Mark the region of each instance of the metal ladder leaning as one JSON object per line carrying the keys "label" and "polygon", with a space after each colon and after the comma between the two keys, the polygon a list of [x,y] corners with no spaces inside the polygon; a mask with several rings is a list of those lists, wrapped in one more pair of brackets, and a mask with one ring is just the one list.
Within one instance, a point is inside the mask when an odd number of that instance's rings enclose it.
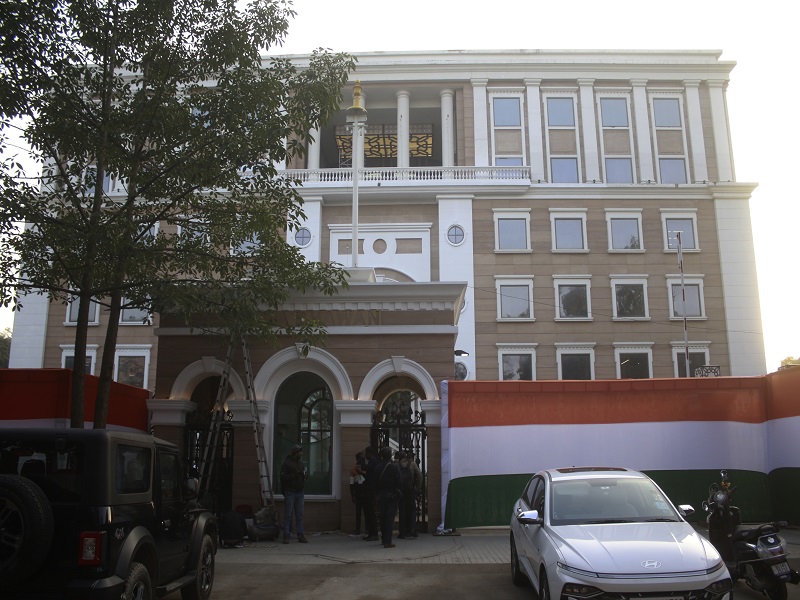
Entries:
{"label": "metal ladder leaning", "polygon": [[211,484],[214,465],[221,434],[221,427],[225,419],[230,420],[233,415],[224,408],[229,383],[236,338],[240,340],[244,366],[246,397],[250,410],[259,474],[259,484],[262,506],[260,512],[264,520],[277,522],[277,513],[263,439],[263,429],[261,425],[254,389],[252,365],[246,336],[233,334],[228,346],[225,364],[220,380],[203,456],[199,469],[200,488],[201,494],[208,491]]}

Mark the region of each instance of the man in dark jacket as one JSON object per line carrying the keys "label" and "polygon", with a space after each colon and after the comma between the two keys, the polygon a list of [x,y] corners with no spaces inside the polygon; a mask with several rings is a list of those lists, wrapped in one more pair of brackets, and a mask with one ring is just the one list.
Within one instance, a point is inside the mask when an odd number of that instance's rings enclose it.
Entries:
{"label": "man in dark jacket", "polygon": [[303,520],[304,494],[304,487],[307,476],[302,459],[302,448],[299,444],[292,447],[291,453],[285,460],[281,468],[280,481],[285,504],[284,509],[284,532],[283,543],[288,545],[291,534],[291,526],[293,513],[296,520],[296,529],[299,543],[308,543],[304,535]]}
{"label": "man in dark jacket", "polygon": [[366,541],[378,541],[376,506],[376,499],[374,479],[375,477],[375,468],[378,462],[373,446],[368,446],[364,451],[366,463],[365,474],[365,482],[362,489],[365,517],[366,535],[362,538]]}
{"label": "man in dark jacket", "polygon": [[375,489],[378,497],[379,510],[381,521],[381,535],[384,548],[394,548],[395,544],[392,541],[394,522],[398,507],[399,493],[402,486],[402,479],[400,470],[398,465],[392,461],[392,452],[390,447],[383,447],[379,453],[381,460],[375,467],[374,478]]}

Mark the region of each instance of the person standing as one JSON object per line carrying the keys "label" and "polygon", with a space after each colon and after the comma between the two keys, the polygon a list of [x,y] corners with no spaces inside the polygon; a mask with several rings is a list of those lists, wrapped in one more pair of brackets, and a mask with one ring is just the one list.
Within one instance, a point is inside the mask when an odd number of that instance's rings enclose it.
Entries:
{"label": "person standing", "polygon": [[381,535],[384,548],[394,548],[395,544],[391,542],[394,525],[394,520],[397,513],[399,496],[402,483],[401,473],[398,465],[392,461],[392,451],[390,447],[385,447],[380,450],[379,454],[381,461],[375,466],[375,487],[378,498],[379,512],[381,516]]}
{"label": "person standing", "polygon": [[293,514],[295,519],[297,536],[300,543],[307,543],[308,541],[304,535],[303,520],[304,496],[304,488],[307,475],[302,459],[302,446],[295,445],[281,467],[280,478],[282,492],[284,496],[285,506],[283,543],[288,545],[291,535],[291,527]]}
{"label": "person standing", "polygon": [[[356,515],[354,535],[361,535],[361,530],[362,512],[364,512],[364,495],[363,490],[365,482],[366,463],[363,452],[356,453],[356,462],[354,466],[351,470],[350,479],[350,484],[351,498],[355,506],[355,511]],[[365,533],[367,530],[365,518]]]}
{"label": "person standing", "polygon": [[376,506],[376,500],[374,476],[376,467],[378,463],[375,451],[372,446],[368,446],[364,452],[366,464],[365,473],[365,482],[362,488],[366,534],[363,538],[364,541],[378,541]]}
{"label": "person standing", "polygon": [[415,461],[413,453],[409,452],[398,452],[398,464],[400,468],[402,480],[402,495],[400,499],[399,514],[399,533],[398,538],[402,539],[419,537],[416,531],[416,515],[417,499],[423,487],[423,479],[421,471]]}

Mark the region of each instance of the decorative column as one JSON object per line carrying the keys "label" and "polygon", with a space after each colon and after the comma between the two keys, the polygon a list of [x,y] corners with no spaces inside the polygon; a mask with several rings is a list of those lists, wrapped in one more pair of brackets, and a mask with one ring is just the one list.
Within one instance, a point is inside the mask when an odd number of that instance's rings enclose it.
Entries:
{"label": "decorative column", "polygon": [[410,142],[410,93],[405,90],[401,90],[396,93],[397,99],[397,167],[404,168],[408,168],[410,164],[409,150]]}
{"label": "decorative column", "polygon": [[544,144],[542,120],[541,99],[540,87],[541,79],[526,79],[527,110],[530,166],[531,170],[531,175],[533,182],[541,181],[545,181],[544,160]]}
{"label": "decorative column", "polygon": [[321,150],[320,137],[321,133],[319,129],[315,128],[310,131],[310,134],[313,140],[309,140],[307,160],[307,168],[310,170],[316,170],[320,168],[320,148]]}
{"label": "decorative column", "polygon": [[474,140],[475,166],[489,166],[489,143],[488,120],[487,87],[488,79],[473,79],[471,81],[473,88],[473,99],[474,105],[473,109],[474,119]]}
{"label": "decorative column", "polygon": [[711,103],[711,113],[718,173],[718,182],[734,181],[734,173],[728,127],[727,113],[724,93],[726,82],[722,80],[708,81]]}
{"label": "decorative column", "polygon": [[638,159],[640,175],[640,182],[655,182],[652,141],[650,131],[650,123],[648,115],[648,102],[646,86],[647,80],[632,80],[635,127],[636,137],[638,148]]}
{"label": "decorative column", "polygon": [[685,83],[685,89],[687,109],[687,121],[690,145],[692,154],[693,178],[689,179],[690,182],[702,182],[708,180],[708,173],[706,160],[699,90],[700,80],[687,80]]}
{"label": "decorative column", "polygon": [[455,165],[455,137],[454,135],[455,127],[453,115],[454,99],[454,92],[450,89],[445,89],[440,92],[441,106],[441,124],[442,130],[441,134],[442,144],[442,165],[447,168]]}
{"label": "decorative column", "polygon": [[587,182],[600,182],[599,153],[598,147],[597,132],[593,87],[594,79],[578,79],[581,108],[583,145],[585,164],[585,174]]}

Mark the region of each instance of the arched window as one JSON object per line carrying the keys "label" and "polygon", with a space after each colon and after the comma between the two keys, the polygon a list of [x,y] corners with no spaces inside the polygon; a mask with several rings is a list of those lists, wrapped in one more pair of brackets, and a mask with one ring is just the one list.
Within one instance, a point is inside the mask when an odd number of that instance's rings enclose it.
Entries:
{"label": "arched window", "polygon": [[305,486],[305,493],[312,495],[330,495],[332,491],[333,415],[333,401],[331,392],[322,379],[310,373],[300,373],[292,376],[281,386],[277,396],[277,408],[275,426],[275,483],[277,487],[280,467],[294,444],[300,444],[303,448],[303,459],[309,476]]}

